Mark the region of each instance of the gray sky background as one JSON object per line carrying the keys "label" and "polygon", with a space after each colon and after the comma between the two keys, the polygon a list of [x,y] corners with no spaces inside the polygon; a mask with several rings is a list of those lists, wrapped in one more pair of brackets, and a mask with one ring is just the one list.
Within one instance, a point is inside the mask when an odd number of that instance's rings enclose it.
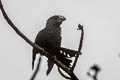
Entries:
{"label": "gray sky background", "polygon": [[[65,16],[67,19],[62,25],[62,46],[68,48],[77,50],[79,44],[80,32],[76,30],[79,23],[84,25],[85,33],[83,49],[82,48],[83,55],[81,56],[80,57],[76,67],[75,70],[76,75],[82,80],[93,80],[87,76],[86,75],[87,70],[88,72],[89,67],[95,63],[99,65],[102,69],[98,77],[98,80],[120,80],[120,57],[119,59],[120,51],[120,35],[119,37],[120,31],[120,4],[119,6],[120,1],[118,0],[2,0],[5,9],[11,19],[25,35],[33,41],[35,39],[37,32],[43,28],[45,27],[46,21],[49,17],[57,14]],[[0,11],[0,80],[29,80],[33,72],[32,71],[31,60],[32,62],[32,47],[29,45],[15,33],[13,29],[7,24],[2,15]],[[59,75],[56,67],[55,66],[53,70],[49,76],[46,76],[46,58],[44,58],[42,62],[42,66],[41,70],[37,76],[36,80],[65,80]]]}

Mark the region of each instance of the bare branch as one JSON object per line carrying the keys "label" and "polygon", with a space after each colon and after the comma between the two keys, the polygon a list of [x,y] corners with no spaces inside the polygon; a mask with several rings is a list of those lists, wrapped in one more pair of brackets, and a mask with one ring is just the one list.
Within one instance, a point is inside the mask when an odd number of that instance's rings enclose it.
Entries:
{"label": "bare branch", "polygon": [[77,62],[80,54],[81,54],[81,51],[83,43],[83,38],[84,34],[83,25],[80,25],[79,23],[78,28],[77,30],[81,30],[81,35],[80,42],[77,55],[74,62],[72,67],[71,70],[73,72]]}
{"label": "bare branch", "polygon": [[62,73],[59,67],[58,66],[58,70],[61,75],[65,78],[67,79],[71,79],[71,78]]}
{"label": "bare branch", "polygon": [[38,61],[37,67],[30,80],[34,80],[39,71],[40,66],[41,62],[41,57],[42,59],[41,55]]}

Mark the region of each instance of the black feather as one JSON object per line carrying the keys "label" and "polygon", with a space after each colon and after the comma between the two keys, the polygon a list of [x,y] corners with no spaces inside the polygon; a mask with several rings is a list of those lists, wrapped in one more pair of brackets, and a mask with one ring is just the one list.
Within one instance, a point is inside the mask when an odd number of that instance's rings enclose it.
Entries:
{"label": "black feather", "polygon": [[[71,62],[73,61],[71,60],[66,58],[66,56],[60,52],[61,40],[61,28],[60,26],[65,19],[65,17],[61,16],[53,16],[51,17],[47,20],[46,27],[37,34],[35,41],[35,43],[42,47],[47,51],[51,54],[49,55],[56,56],[58,60],[59,60],[65,65],[69,67]],[[52,61],[48,59],[48,65],[47,76],[51,71],[53,67],[54,63],[53,61],[52,63]],[[33,49],[33,60],[32,65],[34,69],[34,62],[36,54],[38,53],[37,50]]]}

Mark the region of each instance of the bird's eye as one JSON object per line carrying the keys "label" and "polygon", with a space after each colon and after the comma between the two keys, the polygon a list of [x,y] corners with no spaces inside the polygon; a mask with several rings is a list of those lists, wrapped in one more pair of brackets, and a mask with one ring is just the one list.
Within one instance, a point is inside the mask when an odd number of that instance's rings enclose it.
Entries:
{"label": "bird's eye", "polygon": [[57,22],[61,23],[63,21],[60,19],[58,19]]}

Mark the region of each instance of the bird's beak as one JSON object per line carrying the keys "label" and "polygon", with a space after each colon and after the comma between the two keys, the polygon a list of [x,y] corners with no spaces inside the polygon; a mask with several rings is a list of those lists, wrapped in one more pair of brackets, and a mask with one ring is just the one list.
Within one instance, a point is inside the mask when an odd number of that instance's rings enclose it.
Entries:
{"label": "bird's beak", "polygon": [[60,20],[65,21],[67,19],[63,16],[59,16],[59,18]]}

